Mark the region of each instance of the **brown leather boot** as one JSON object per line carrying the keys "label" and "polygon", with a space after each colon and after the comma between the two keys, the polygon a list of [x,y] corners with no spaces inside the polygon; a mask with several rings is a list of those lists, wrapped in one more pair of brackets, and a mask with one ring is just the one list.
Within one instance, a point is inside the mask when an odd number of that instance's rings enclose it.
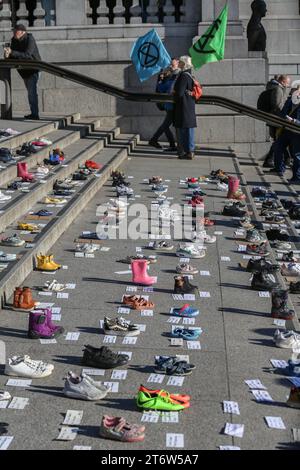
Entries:
{"label": "brown leather boot", "polygon": [[33,309],[36,303],[34,300],[33,301],[31,289],[28,287],[24,287],[23,290],[23,295],[22,293],[23,300],[24,301],[20,302],[20,308],[28,310]]}
{"label": "brown leather boot", "polygon": [[23,298],[22,294],[23,290],[21,287],[16,287],[14,291],[14,295],[13,306],[14,308],[18,308],[20,307],[20,303],[23,302]]}

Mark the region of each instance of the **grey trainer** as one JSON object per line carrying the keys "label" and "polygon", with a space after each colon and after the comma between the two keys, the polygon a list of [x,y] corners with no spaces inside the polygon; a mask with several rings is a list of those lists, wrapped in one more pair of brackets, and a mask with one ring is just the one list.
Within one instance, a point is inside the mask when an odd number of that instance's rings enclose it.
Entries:
{"label": "grey trainer", "polygon": [[95,401],[103,399],[108,393],[107,387],[105,391],[95,387],[86,377],[80,377],[70,371],[67,376],[65,380],[65,385],[63,391],[64,395],[73,398],[85,400],[90,401]]}

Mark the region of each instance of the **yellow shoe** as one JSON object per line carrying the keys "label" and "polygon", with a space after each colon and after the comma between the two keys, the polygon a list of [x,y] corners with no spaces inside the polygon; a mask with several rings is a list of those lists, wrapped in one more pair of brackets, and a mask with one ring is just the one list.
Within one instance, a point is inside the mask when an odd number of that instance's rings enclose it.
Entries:
{"label": "yellow shoe", "polygon": [[18,229],[23,230],[29,231],[32,232],[39,232],[39,228],[38,226],[34,224],[30,224],[19,222],[18,223]]}
{"label": "yellow shoe", "polygon": [[54,267],[57,269],[59,269],[63,266],[54,262],[56,261],[53,260],[53,255],[50,255],[46,258],[48,258],[48,262]]}
{"label": "yellow shoe", "polygon": [[46,197],[43,202],[46,204],[62,204],[67,202],[67,200],[65,199],[60,198],[56,198]]}
{"label": "yellow shoe", "polygon": [[49,256],[43,255],[42,254],[36,256],[37,260],[37,264],[36,268],[37,270],[46,271],[52,272],[57,270],[58,268],[53,266],[49,261]]}

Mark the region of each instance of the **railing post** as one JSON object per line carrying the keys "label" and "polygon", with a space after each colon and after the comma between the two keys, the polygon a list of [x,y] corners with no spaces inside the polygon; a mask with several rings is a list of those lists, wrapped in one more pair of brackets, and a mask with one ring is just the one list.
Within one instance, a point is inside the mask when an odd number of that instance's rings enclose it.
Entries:
{"label": "railing post", "polygon": [[4,0],[3,3],[3,7],[1,11],[0,12],[0,19],[1,29],[11,28],[12,24],[12,15],[10,1],[8,0]]}
{"label": "railing post", "polygon": [[16,13],[18,20],[18,22],[24,24],[26,27],[29,26],[29,13],[28,11],[24,0],[20,0],[19,7],[19,8]]}
{"label": "railing post", "polygon": [[114,16],[114,21],[113,19],[114,24],[125,24],[125,8],[123,5],[123,0],[116,0],[116,2],[115,6],[113,10]]}
{"label": "railing post", "polygon": [[157,0],[149,0],[148,13],[149,17],[148,15],[147,22],[150,23],[158,23],[159,19],[158,18],[158,9]]}
{"label": "railing post", "polygon": [[132,3],[132,4],[129,11],[131,16],[130,19],[130,24],[138,24],[142,23],[142,9],[139,3],[139,2],[134,0]]}
{"label": "railing post", "polygon": [[100,0],[100,4],[98,7],[97,11],[98,17],[98,21],[96,21],[100,24],[109,24],[109,9],[107,5],[106,0]]}
{"label": "railing post", "polygon": [[11,68],[0,69],[0,92],[1,114],[1,119],[12,119],[12,106],[11,83]]}
{"label": "railing post", "polygon": [[34,10],[33,14],[35,19],[34,20],[34,26],[37,27],[41,27],[46,25],[45,18],[46,14],[44,8],[42,8],[42,6],[41,1],[37,1],[35,10]]}

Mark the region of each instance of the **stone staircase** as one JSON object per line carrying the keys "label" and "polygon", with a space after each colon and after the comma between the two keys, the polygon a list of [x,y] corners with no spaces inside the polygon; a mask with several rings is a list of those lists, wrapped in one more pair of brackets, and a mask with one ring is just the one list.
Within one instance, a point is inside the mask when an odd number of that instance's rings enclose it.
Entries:
{"label": "stone staircase", "polygon": [[[29,223],[45,224],[40,233],[34,235],[30,233],[22,232],[21,237],[29,243],[20,248],[0,247],[6,253],[17,253],[17,261],[10,262],[4,270],[0,272],[0,295],[6,297],[11,295],[15,286],[21,284],[33,268],[35,255],[41,252],[46,253],[82,211],[109,177],[112,170],[116,168],[128,157],[128,153],[131,148],[138,140],[138,136],[134,135],[121,134],[119,127],[104,127],[99,119],[80,119],[79,113],[68,117],[37,125],[32,123],[29,129],[14,137],[2,142],[1,145],[14,149],[24,142],[43,136],[49,138],[53,144],[28,157],[20,157],[18,161],[26,161],[29,171],[34,171],[38,163],[42,162],[52,148],[58,147],[64,151],[66,158],[64,164],[54,167],[46,177],[29,184],[23,189],[11,192],[12,199],[1,204],[0,219],[0,226],[3,238],[19,232],[16,227],[17,221],[25,221]],[[103,165],[102,169],[74,188],[74,195],[66,197],[67,204],[51,207],[41,202],[47,194],[51,195],[55,180],[68,177],[89,158]],[[15,163],[7,165],[2,163],[0,172],[1,178],[1,190],[6,192],[7,185],[17,177],[17,169]],[[29,213],[48,207],[53,212],[53,216],[46,220],[42,218],[35,220]],[[0,128],[12,127],[18,130],[17,121],[0,121]]]}

